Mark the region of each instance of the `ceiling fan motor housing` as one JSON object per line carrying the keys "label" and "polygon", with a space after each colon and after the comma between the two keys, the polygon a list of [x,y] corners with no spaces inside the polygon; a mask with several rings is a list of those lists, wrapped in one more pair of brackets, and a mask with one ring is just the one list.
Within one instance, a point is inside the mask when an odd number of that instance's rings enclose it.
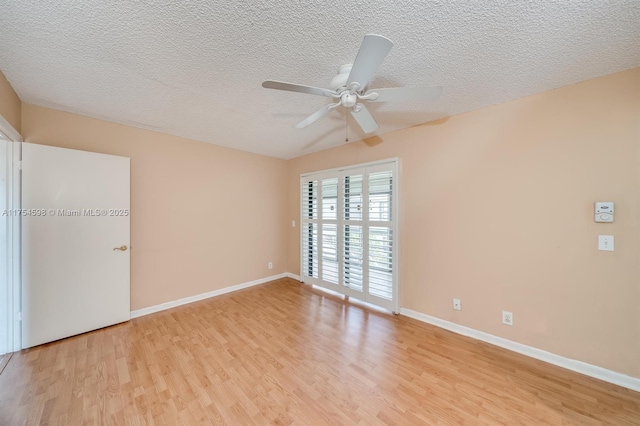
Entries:
{"label": "ceiling fan motor housing", "polygon": [[347,64],[340,67],[336,76],[333,77],[330,84],[330,88],[336,91],[341,88],[346,88],[348,79],[352,68],[352,64]]}

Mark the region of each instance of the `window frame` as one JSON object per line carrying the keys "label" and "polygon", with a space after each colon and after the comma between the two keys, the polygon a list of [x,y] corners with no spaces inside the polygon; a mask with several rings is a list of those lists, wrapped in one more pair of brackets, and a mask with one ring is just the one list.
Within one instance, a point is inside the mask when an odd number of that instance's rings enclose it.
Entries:
{"label": "window frame", "polygon": [[[315,285],[383,307],[399,314],[400,308],[400,276],[399,272],[400,244],[400,200],[400,160],[396,158],[358,164],[315,172],[300,174],[300,200],[300,281]],[[355,291],[344,284],[343,248],[344,244],[343,227],[347,225],[355,225],[354,221],[358,221],[362,225],[363,247],[363,272],[362,291]],[[386,194],[390,195],[389,205],[391,209],[389,220],[369,220],[370,202],[368,188],[370,175],[382,171],[391,171],[390,192],[374,192],[374,195]],[[349,220],[343,212],[344,200],[343,184],[345,176],[356,176],[362,171],[362,199],[364,208],[362,218]],[[370,239],[369,228],[387,227],[391,236],[391,249],[389,253],[391,270],[370,263],[369,248]],[[336,224],[336,248],[339,266],[338,283],[326,282],[323,278],[323,260],[335,262],[334,257],[324,255],[322,246],[323,238],[322,228],[324,224]],[[317,223],[318,254],[317,277],[310,276],[304,269],[304,251],[303,232],[309,222]],[[334,178],[338,176],[338,185],[336,209],[336,220],[323,220],[323,196],[322,192],[323,180]],[[371,294],[369,279],[369,270],[376,270],[382,272],[391,272],[392,300],[381,298]],[[311,221],[304,217],[303,204],[307,201],[303,190],[305,183],[311,181],[317,181],[318,217]]]}

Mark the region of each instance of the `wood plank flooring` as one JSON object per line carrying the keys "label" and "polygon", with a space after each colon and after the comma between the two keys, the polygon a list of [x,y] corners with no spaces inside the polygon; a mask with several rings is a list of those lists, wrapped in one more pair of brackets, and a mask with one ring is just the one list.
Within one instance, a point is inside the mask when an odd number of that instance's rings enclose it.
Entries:
{"label": "wood plank flooring", "polygon": [[8,354],[0,355],[0,373],[1,375],[6,366],[12,357],[13,353],[6,353]]}
{"label": "wood plank flooring", "polygon": [[474,424],[603,424],[640,425],[640,394],[550,365],[407,318],[371,310],[288,279],[281,280],[132,320],[126,323],[16,353],[0,377],[0,425],[82,425],[105,424],[122,425],[297,424],[306,425],[339,424],[351,425]]}

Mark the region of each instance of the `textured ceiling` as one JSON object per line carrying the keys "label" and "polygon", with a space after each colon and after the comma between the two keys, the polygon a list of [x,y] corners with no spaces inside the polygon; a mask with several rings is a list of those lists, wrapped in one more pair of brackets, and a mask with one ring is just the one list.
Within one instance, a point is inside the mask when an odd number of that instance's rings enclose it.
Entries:
{"label": "textured ceiling", "polygon": [[[345,113],[341,109],[305,129],[294,129],[292,125],[330,101],[326,98],[263,89],[260,82],[269,79],[326,87],[340,65],[353,62],[364,34],[377,32],[396,43],[369,87],[440,85],[445,89],[439,101],[402,104],[367,104],[380,125],[379,134],[634,67],[640,66],[640,0],[488,1],[320,1],[262,0],[246,2],[185,1],[118,1],[96,0],[72,1],[21,0],[0,2],[0,67],[23,101],[281,158],[290,158],[345,143]],[[355,123],[349,122],[349,140],[354,141],[363,138]]]}

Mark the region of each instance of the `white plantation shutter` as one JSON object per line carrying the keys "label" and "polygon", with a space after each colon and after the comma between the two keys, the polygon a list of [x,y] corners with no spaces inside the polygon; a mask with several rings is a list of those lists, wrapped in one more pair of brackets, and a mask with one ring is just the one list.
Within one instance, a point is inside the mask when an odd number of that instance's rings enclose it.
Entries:
{"label": "white plantation shutter", "polygon": [[322,224],[323,231],[322,250],[322,279],[334,284],[338,284],[339,276],[339,266],[337,244],[338,237],[337,234],[337,225],[333,224]]}
{"label": "white plantation shutter", "polygon": [[342,181],[343,183],[343,190],[344,202],[343,213],[345,221],[361,221],[363,218],[363,174],[351,174],[343,177]]}
{"label": "white plantation shutter", "polygon": [[343,246],[342,254],[343,274],[342,285],[346,294],[353,295],[364,291],[364,236],[363,232],[364,204],[364,176],[365,170],[360,168],[343,171],[341,180],[343,205],[342,212],[342,234]]}
{"label": "white plantation shutter", "polygon": [[393,174],[391,170],[383,170],[369,173],[368,177],[369,234],[368,233],[369,259],[368,267],[369,283],[368,291],[370,295],[392,301],[393,295],[393,225],[392,219],[393,207]]}
{"label": "white plantation shutter", "polygon": [[301,266],[303,281],[328,288],[395,311],[399,311],[397,273],[397,161],[383,162],[338,170],[321,172],[301,177]]}
{"label": "white plantation shutter", "polygon": [[318,225],[318,180],[311,180],[303,183],[301,195],[302,205],[301,209],[302,213],[301,229],[302,235],[302,257],[301,274],[310,277],[319,278],[319,264]]}
{"label": "white plantation shutter", "polygon": [[338,237],[337,232],[338,202],[338,178],[334,177],[321,180],[321,186],[322,208],[321,216],[322,230],[321,258],[322,266],[322,280],[332,284],[337,285],[339,281]]}
{"label": "white plantation shutter", "polygon": [[363,227],[356,225],[344,225],[344,231],[343,236],[344,240],[343,249],[343,265],[344,270],[343,277],[343,283],[344,287],[360,292],[363,292],[364,270],[364,248]]}
{"label": "white plantation shutter", "polygon": [[369,183],[368,187],[369,193],[369,221],[381,221],[390,222],[392,217],[392,203],[393,181],[393,173],[390,171],[383,171],[381,172],[374,172],[369,174]]}
{"label": "white plantation shutter", "polygon": [[338,208],[337,204],[338,198],[338,178],[331,178],[322,180],[322,220],[337,220]]}

